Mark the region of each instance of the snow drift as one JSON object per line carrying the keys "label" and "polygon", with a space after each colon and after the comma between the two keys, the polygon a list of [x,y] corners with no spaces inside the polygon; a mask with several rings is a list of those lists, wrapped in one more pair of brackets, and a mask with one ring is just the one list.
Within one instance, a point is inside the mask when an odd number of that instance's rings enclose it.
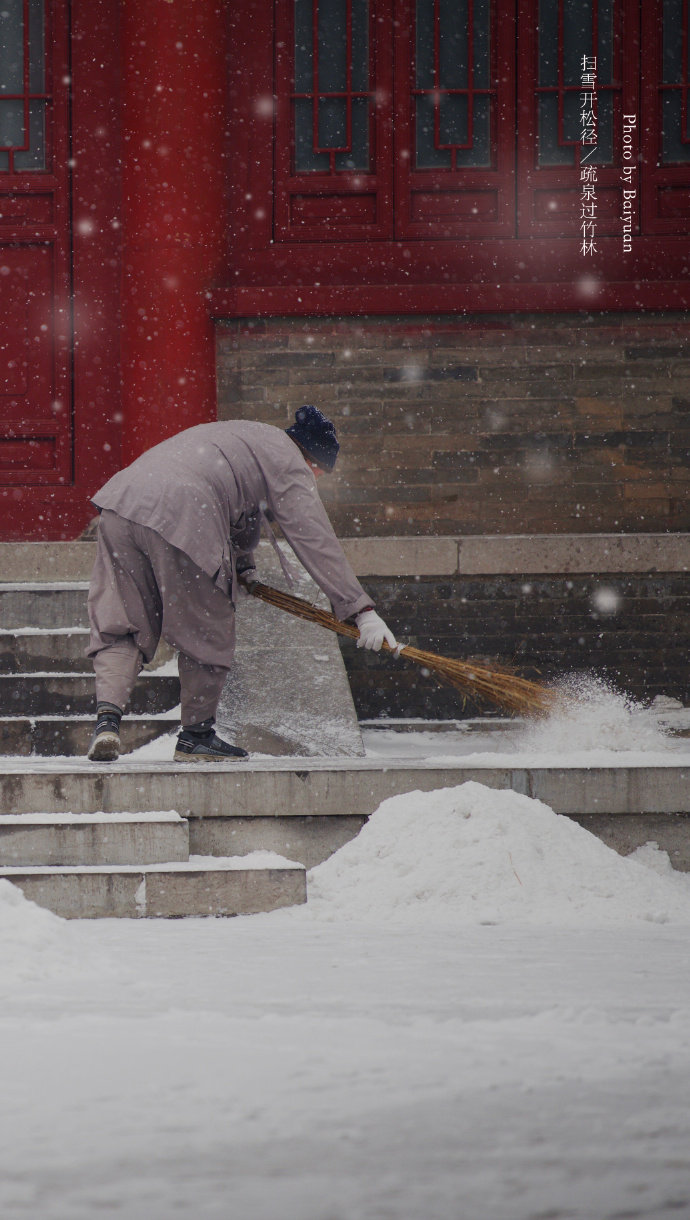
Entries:
{"label": "snow drift", "polygon": [[409,924],[436,923],[480,924],[519,923],[583,926],[640,921],[690,923],[690,888],[679,874],[663,875],[638,860],[621,857],[578,824],[554,812],[542,802],[505,790],[494,790],[472,781],[459,786],[425,793],[418,791],[384,800],[357,837],[309,874],[309,908],[318,919]]}
{"label": "snow drift", "polygon": [[0,882],[0,993],[10,991],[15,983],[80,976],[85,973],[100,975],[108,972],[107,958],[95,948],[93,952],[88,952],[77,936],[74,926],[26,898],[20,888],[3,878]]}

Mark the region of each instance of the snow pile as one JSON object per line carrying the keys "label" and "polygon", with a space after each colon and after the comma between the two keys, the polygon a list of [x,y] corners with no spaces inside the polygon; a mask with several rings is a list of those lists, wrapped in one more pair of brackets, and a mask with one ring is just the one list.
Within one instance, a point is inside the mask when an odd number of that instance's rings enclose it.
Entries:
{"label": "snow pile", "polygon": [[521,923],[568,926],[645,921],[690,923],[690,886],[684,888],[635,859],[623,858],[573,821],[556,813],[539,801],[505,790],[493,790],[472,781],[458,786],[425,793],[418,791],[384,800],[357,837],[310,873],[309,906],[316,919],[416,924],[479,924]]}
{"label": "snow pile", "polygon": [[656,714],[652,710],[646,709],[596,675],[572,676],[558,685],[561,699],[556,708],[546,719],[528,724],[520,738],[520,747],[547,754],[572,755],[578,752],[597,752],[666,751],[676,746],[660,728]]}
{"label": "snow pile", "polygon": [[61,918],[25,898],[21,890],[5,879],[0,879],[0,989],[5,990],[20,981],[44,980],[48,977],[59,978],[81,972],[89,963],[85,961],[83,947],[75,941],[72,928]]}

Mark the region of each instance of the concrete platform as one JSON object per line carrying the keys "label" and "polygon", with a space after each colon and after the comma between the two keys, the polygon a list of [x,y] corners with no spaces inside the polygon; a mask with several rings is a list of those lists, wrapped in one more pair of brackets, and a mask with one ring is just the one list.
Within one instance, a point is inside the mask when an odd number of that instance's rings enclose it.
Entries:
{"label": "concrete platform", "polygon": [[164,813],[100,813],[95,815],[38,813],[0,816],[0,867],[145,865],[189,860],[190,851],[188,822],[174,812]]}
{"label": "concrete platform", "polygon": [[669,765],[605,767],[536,767],[390,762],[383,764],[365,758],[348,760],[316,759],[269,759],[247,763],[198,766],[120,761],[115,765],[32,760],[30,771],[10,760],[0,760],[0,812],[7,814],[43,809],[117,812],[171,808],[189,819],[191,850],[230,855],[242,850],[251,836],[251,847],[282,851],[310,867],[348,840],[386,797],[413,791],[424,792],[473,780],[493,788],[508,788],[543,801],[557,812],[573,818],[624,854],[652,839],[669,852],[675,868],[690,870],[690,766]]}
{"label": "concrete platform", "polygon": [[19,887],[27,898],[65,918],[176,918],[194,916],[228,916],[259,913],[306,902],[306,875],[304,869],[287,860],[270,866],[236,860],[193,859],[184,863],[152,865],[148,867],[94,868],[5,868],[0,875]]}

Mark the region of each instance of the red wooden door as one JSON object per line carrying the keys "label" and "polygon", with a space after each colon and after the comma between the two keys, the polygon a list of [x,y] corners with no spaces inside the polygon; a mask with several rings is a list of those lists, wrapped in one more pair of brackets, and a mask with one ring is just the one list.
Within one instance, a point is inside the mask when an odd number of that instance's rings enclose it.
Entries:
{"label": "red wooden door", "polygon": [[4,0],[0,23],[0,390],[0,486],[66,485],[72,478],[73,423],[71,369],[69,183],[69,66],[66,4],[44,0]]}
{"label": "red wooden door", "polygon": [[[446,309],[680,308],[690,300],[686,241],[690,202],[690,0],[276,0],[274,26],[269,5],[252,0],[252,22],[237,23],[232,108],[240,133],[236,146],[231,289],[218,292],[214,308],[223,313],[429,312],[441,301]],[[594,115],[595,139],[582,125]],[[582,227],[595,235],[586,247]]]}

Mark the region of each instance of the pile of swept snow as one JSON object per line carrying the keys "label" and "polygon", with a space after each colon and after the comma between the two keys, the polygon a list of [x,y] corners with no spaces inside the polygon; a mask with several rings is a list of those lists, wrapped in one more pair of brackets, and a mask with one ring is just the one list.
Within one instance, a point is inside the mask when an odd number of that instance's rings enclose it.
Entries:
{"label": "pile of swept snow", "polygon": [[626,923],[639,920],[690,923],[690,884],[680,873],[664,876],[635,859],[623,858],[573,821],[556,814],[542,802],[505,790],[492,790],[473,781],[451,788],[425,793],[417,791],[385,800],[357,837],[310,873],[309,905],[315,918],[422,925],[426,923],[523,923],[579,926],[606,923]]}
{"label": "pile of swept snow", "polygon": [[84,967],[83,948],[76,943],[68,923],[51,912],[26,899],[20,889],[5,879],[0,879],[0,989],[5,989],[20,981],[44,980],[48,977],[57,978],[80,971]]}
{"label": "pile of swept snow", "polygon": [[665,752],[678,747],[663,730],[653,709],[646,708],[596,675],[574,675],[558,685],[559,702],[548,717],[527,724],[519,742],[523,749],[572,758],[579,753],[598,754],[605,751],[634,753]]}

